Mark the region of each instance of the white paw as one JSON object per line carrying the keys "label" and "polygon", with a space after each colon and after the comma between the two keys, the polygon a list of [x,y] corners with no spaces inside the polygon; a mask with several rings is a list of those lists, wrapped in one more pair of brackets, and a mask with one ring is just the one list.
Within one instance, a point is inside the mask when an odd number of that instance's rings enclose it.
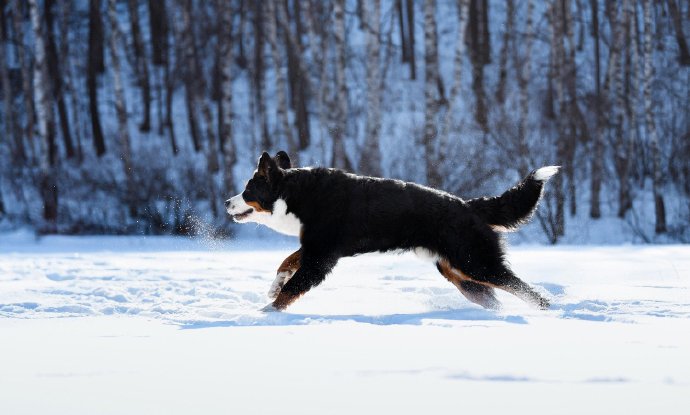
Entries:
{"label": "white paw", "polygon": [[279,312],[281,311],[272,305],[274,304],[268,304],[259,311],[261,311],[266,313],[273,312]]}
{"label": "white paw", "polygon": [[282,288],[289,280],[292,277],[293,273],[284,271],[278,273],[269,290],[268,295],[269,298],[273,299],[277,298],[277,297],[280,292]]}

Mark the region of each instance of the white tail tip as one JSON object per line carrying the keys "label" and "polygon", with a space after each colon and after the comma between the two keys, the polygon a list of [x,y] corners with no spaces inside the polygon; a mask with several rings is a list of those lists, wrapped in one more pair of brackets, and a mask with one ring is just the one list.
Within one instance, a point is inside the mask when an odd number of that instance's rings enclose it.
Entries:
{"label": "white tail tip", "polygon": [[533,178],[539,181],[547,181],[560,170],[560,166],[547,166],[536,170],[534,173]]}

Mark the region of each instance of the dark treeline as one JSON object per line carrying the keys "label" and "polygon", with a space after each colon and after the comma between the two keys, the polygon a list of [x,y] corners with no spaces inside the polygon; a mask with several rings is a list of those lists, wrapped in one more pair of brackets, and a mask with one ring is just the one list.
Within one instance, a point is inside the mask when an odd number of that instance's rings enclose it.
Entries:
{"label": "dark treeline", "polygon": [[214,227],[227,226],[221,201],[239,190],[260,151],[286,149],[296,163],[332,166],[360,173],[415,180],[467,197],[499,189],[539,165],[560,164],[563,168],[551,186],[537,220],[552,244],[565,237],[569,218],[619,218],[643,240],[687,240],[690,215],[690,3],[686,0],[505,0],[347,0],[83,0],[0,0],[0,87],[2,102],[0,149],[0,226],[32,225],[42,231],[72,233],[190,232],[202,217]]}

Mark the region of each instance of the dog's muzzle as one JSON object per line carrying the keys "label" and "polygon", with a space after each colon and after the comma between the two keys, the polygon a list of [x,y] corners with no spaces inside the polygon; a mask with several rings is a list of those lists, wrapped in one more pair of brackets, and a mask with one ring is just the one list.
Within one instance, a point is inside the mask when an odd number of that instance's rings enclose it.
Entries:
{"label": "dog's muzzle", "polygon": [[225,207],[227,212],[234,220],[238,222],[248,217],[254,210],[251,206],[247,205],[241,195],[237,195],[225,201]]}

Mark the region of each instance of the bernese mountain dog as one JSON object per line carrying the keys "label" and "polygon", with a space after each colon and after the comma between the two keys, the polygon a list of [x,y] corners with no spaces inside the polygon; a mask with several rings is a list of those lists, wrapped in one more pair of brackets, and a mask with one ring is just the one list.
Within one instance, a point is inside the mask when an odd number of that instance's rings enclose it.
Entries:
{"label": "bernese mountain dog", "polygon": [[313,287],[320,284],[341,258],[374,251],[410,250],[431,257],[440,273],[471,301],[489,309],[497,309],[501,306],[494,293],[495,288],[504,290],[541,309],[549,308],[549,301],[514,274],[506,262],[500,232],[512,231],[529,220],[533,214],[542,195],[545,182],[559,170],[557,166],[543,167],[532,172],[518,184],[499,196],[464,200],[454,195],[418,184],[389,179],[361,176],[330,168],[293,168],[289,156],[281,150],[272,158],[264,151],[259,159],[257,168],[243,192],[225,202],[226,209],[236,223],[257,222],[282,233],[299,237],[302,246],[282,262],[269,292],[273,301],[264,311],[282,311]]}

